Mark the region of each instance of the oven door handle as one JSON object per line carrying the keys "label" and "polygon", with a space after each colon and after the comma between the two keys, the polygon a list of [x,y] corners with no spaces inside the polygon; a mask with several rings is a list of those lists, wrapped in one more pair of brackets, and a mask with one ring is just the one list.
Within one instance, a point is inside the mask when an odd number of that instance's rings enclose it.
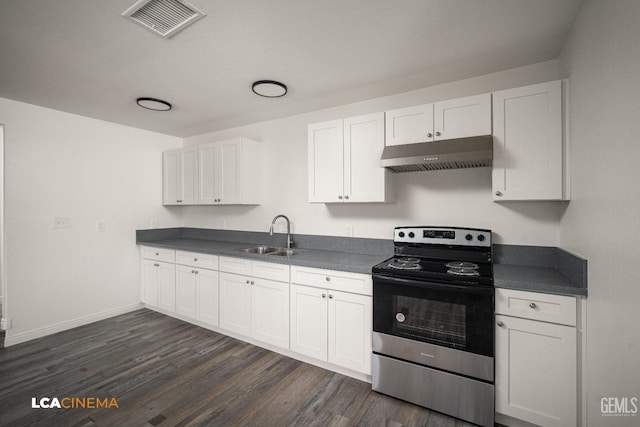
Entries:
{"label": "oven door handle", "polygon": [[415,280],[393,277],[393,278],[386,276],[375,274],[372,275],[373,282],[375,288],[376,282],[383,285],[402,286],[410,286],[410,287],[427,289],[440,290],[451,292],[457,292],[471,294],[487,294],[494,295],[494,286],[469,286],[447,283],[434,282],[430,280],[428,281]]}

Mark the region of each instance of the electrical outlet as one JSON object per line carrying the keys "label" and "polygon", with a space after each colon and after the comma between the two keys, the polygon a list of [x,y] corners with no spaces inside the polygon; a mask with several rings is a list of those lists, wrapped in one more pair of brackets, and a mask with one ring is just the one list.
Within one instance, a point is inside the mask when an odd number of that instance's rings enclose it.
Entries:
{"label": "electrical outlet", "polygon": [[157,228],[158,226],[158,220],[154,218],[152,218],[149,224],[151,229]]}
{"label": "electrical outlet", "polygon": [[53,220],[53,228],[56,229],[64,229],[69,228],[69,218],[67,217],[54,217]]}
{"label": "electrical outlet", "polygon": [[351,225],[347,227],[347,236],[349,237],[353,237],[354,235],[354,227],[355,226]]}
{"label": "electrical outlet", "polygon": [[105,232],[106,230],[106,221],[98,221],[96,225],[96,228],[98,232]]}

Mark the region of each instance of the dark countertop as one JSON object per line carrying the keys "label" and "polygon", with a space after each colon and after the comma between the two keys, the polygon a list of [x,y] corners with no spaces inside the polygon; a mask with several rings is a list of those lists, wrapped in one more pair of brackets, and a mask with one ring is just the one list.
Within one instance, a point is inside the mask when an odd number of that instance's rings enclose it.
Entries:
{"label": "dark countertop", "polygon": [[277,256],[254,254],[240,251],[240,249],[255,246],[257,244],[207,240],[178,238],[180,239],[168,239],[152,241],[137,241],[139,245],[165,248],[209,254],[251,259],[275,263],[310,267],[358,273],[371,274],[371,267],[390,257],[390,255],[359,254],[327,250],[295,248],[296,254],[291,256]]}
{"label": "dark countertop", "polygon": [[[289,257],[263,255],[240,252],[242,248],[262,245],[283,247],[285,243],[284,235],[280,234],[271,237],[264,233],[238,231],[185,228],[140,230],[136,232],[137,245],[142,245],[241,258],[253,259],[268,262],[358,273],[370,274],[373,266],[393,256],[393,244],[392,240],[336,237],[331,236],[295,235],[297,253]],[[572,296],[587,296],[587,260],[556,247],[505,245],[496,244],[494,248],[494,287]]]}
{"label": "dark countertop", "polygon": [[587,288],[570,280],[564,275],[554,268],[514,265],[498,264],[494,264],[494,287],[501,288],[537,292],[571,296],[587,296]]}

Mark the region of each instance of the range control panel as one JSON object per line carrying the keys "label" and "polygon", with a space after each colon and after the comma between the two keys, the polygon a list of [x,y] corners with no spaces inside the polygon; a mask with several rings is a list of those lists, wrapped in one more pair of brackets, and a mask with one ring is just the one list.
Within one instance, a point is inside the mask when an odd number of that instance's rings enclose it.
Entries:
{"label": "range control panel", "polygon": [[491,247],[491,230],[450,227],[425,227],[409,226],[407,227],[396,227],[394,231],[394,242],[412,243],[421,244],[434,244],[451,245],[470,246]]}

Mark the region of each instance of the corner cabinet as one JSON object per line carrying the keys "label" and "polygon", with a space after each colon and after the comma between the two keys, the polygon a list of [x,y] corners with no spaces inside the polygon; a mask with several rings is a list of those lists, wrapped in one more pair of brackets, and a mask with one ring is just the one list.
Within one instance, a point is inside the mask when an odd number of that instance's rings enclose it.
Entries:
{"label": "corner cabinet", "polygon": [[576,427],[578,418],[577,396],[578,392],[578,366],[576,298],[572,297],[503,289],[496,289],[496,353],[495,357],[496,373],[495,377],[496,393],[496,421],[507,426],[518,425],[520,420],[537,425],[553,427]]}
{"label": "corner cabinet", "polygon": [[386,111],[386,145],[390,146],[452,139],[491,134],[491,93],[472,96],[392,110]]}
{"label": "corner cabinet", "polygon": [[565,87],[567,83],[561,80],[501,91],[493,93],[494,141],[494,152],[492,182],[493,201],[534,200],[569,200],[568,159],[568,142],[564,109]]}
{"label": "corner cabinet", "polygon": [[163,205],[170,205],[196,204],[198,199],[198,183],[197,150],[194,148],[187,148],[168,151],[163,153]]}
{"label": "corner cabinet", "polygon": [[227,140],[204,144],[198,146],[199,186],[199,191],[197,200],[198,204],[259,204],[260,188],[260,178],[257,172],[259,170],[260,146],[258,142],[245,138],[236,138]]}
{"label": "corner cabinet", "polygon": [[392,198],[389,186],[388,171],[380,166],[380,159],[384,145],[384,113],[372,114],[308,125],[308,134],[309,202],[325,203],[390,202]]}

